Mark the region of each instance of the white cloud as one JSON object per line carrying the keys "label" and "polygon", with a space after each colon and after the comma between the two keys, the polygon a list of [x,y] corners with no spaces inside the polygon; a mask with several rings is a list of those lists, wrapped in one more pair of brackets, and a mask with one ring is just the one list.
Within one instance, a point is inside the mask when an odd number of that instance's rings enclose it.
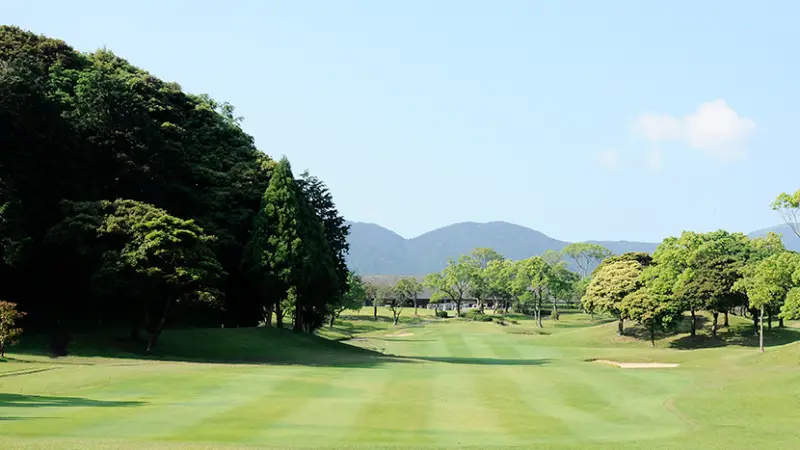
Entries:
{"label": "white cloud", "polygon": [[679,139],[681,135],[681,122],[677,119],[668,115],[643,114],[637,120],[637,124],[639,132],[652,141],[663,141]]}
{"label": "white cloud", "polygon": [[662,155],[661,150],[655,149],[650,151],[647,155],[647,166],[651,169],[660,169],[663,163],[662,159]]}
{"label": "white cloud", "polygon": [[600,152],[596,155],[596,160],[604,167],[610,169],[614,169],[618,167],[620,163],[621,158],[619,152],[613,149],[608,149]]}
{"label": "white cloud", "polygon": [[636,131],[653,142],[676,141],[681,141],[691,148],[702,151],[713,157],[725,160],[736,159],[744,156],[746,152],[745,145],[747,140],[755,130],[756,126],[753,120],[741,117],[722,98],[710,102],[702,103],[695,112],[680,119],[667,115],[644,114],[638,117],[636,123]]}

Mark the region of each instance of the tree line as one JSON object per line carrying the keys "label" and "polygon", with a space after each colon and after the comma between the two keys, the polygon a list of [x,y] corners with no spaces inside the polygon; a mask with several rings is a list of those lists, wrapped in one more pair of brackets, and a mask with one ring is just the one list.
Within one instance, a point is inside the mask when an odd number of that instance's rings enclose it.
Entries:
{"label": "tree line", "polygon": [[[516,261],[508,260],[492,248],[477,248],[470,254],[451,260],[441,272],[427,275],[424,280],[424,285],[433,291],[431,302],[452,302],[456,305],[457,314],[461,315],[462,305],[466,299],[476,299],[479,310],[483,314],[486,301],[491,299],[496,311],[508,312],[512,309],[518,312],[532,315],[541,328],[544,306],[551,306],[551,318],[558,320],[559,304],[578,303],[589,280],[589,269],[611,254],[609,250],[597,244],[585,243],[572,243],[559,252],[550,250],[542,255]],[[569,261],[578,271],[570,270]]]}
{"label": "tree line", "polygon": [[[600,245],[587,243],[572,243],[559,252],[549,251],[542,255],[516,261],[508,260],[491,248],[478,248],[471,253],[449,261],[441,272],[429,274],[414,289],[421,290],[423,286],[432,290],[431,302],[453,302],[459,315],[465,299],[475,300],[482,314],[486,300],[492,300],[496,311],[514,311],[531,315],[540,328],[545,305],[551,307],[550,317],[558,321],[559,304],[579,304],[586,314],[603,313],[617,318],[619,335],[625,334],[625,321],[632,321],[645,327],[654,346],[656,331],[670,331],[687,316],[691,338],[696,337],[699,323],[698,314],[704,310],[712,316],[711,335],[715,338],[720,327],[727,327],[732,313],[751,318],[763,352],[764,321],[770,329],[775,321],[783,328],[785,319],[800,319],[800,253],[787,250],[776,233],[752,239],[743,234],[720,230],[706,233],[686,232],[663,240],[653,254],[632,252],[616,255]],[[773,209],[780,212],[793,232],[800,238],[800,190],[792,194],[782,193],[772,204]],[[403,287],[417,283],[412,277],[385,288],[384,297],[391,296],[409,304],[409,295],[400,292],[418,292]],[[373,286],[372,291],[380,292],[381,287]]]}
{"label": "tree line", "polygon": [[[377,318],[377,306],[384,305],[393,311],[395,324],[404,307],[413,306],[416,310],[419,306],[418,297],[426,288],[432,291],[430,302],[436,304],[450,302],[455,304],[457,315],[462,315],[462,306],[466,300],[476,300],[480,313],[484,313],[487,301],[491,301],[496,313],[513,311],[533,315],[539,326],[543,326],[542,319],[545,305],[551,307],[550,316],[557,320],[559,313],[559,305],[578,304],[588,282],[590,269],[612,253],[598,244],[584,243],[569,244],[561,252],[549,251],[542,255],[518,261],[509,260],[492,248],[478,248],[469,254],[450,261],[441,272],[428,274],[421,282],[413,277],[401,278],[393,284],[385,285],[361,281],[365,294],[363,300],[373,305],[375,318]],[[570,262],[578,271],[570,270]]]}
{"label": "tree line", "polygon": [[[581,302],[587,311],[599,310],[617,317],[621,335],[625,320],[632,320],[644,325],[648,330],[653,343],[656,330],[672,328],[688,312],[691,336],[696,337],[699,311],[706,311],[712,315],[711,335],[716,338],[721,314],[724,318],[723,326],[728,326],[728,314],[737,311],[752,318],[754,329],[760,336],[760,348],[763,352],[764,319],[771,329],[773,320],[778,319],[778,326],[783,327],[784,319],[800,319],[800,254],[786,249],[777,233],[769,233],[765,237],[752,239],[743,234],[721,230],[707,233],[685,232],[678,237],[669,237],[662,242],[653,254],[629,253],[605,259],[594,272]],[[800,205],[800,190],[792,195],[782,193],[771,206],[783,215],[793,232],[800,237],[800,226],[796,220]]]}
{"label": "tree line", "polygon": [[335,206],[331,193],[322,181],[306,172],[296,177],[287,158],[274,160],[258,149],[229,104],[183,92],[178,84],[163,81],[104,49],[88,54],[77,52],[65,42],[4,25],[0,29],[0,175],[0,298],[15,303],[18,310],[28,313],[23,323],[28,330],[52,332],[53,351],[65,352],[70,333],[100,326],[124,326],[130,328],[130,338],[152,351],[165,324],[238,327],[264,323],[309,332],[321,326],[346,300],[350,277],[345,262],[348,228]]}

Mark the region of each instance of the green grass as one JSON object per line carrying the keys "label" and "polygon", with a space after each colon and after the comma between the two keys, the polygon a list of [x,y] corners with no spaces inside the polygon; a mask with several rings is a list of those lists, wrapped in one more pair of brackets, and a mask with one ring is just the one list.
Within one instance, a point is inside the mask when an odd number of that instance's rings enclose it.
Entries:
{"label": "green grass", "polygon": [[[405,311],[400,326],[394,327],[383,310],[377,322],[366,308],[311,336],[297,336],[287,331],[263,329],[166,330],[158,356],[144,359],[114,343],[108,335],[79,336],[70,357],[51,359],[34,351],[42,344],[30,337],[7,362],[0,362],[0,449],[146,449],[323,447],[330,448],[448,448],[456,447],[657,449],[664,448],[799,448],[800,436],[796,431],[800,394],[800,327],[775,330],[767,336],[768,350],[760,355],[744,321],[736,317],[716,341],[702,334],[691,346],[685,334],[661,337],[653,349],[646,340],[615,336],[615,322],[568,313],[557,322],[547,320],[543,331],[524,318],[506,326],[455,319],[436,320],[428,310],[415,319],[412,310]],[[623,369],[586,361],[592,359],[673,362],[682,364],[673,369]],[[630,326],[627,331],[634,335],[642,331]]]}

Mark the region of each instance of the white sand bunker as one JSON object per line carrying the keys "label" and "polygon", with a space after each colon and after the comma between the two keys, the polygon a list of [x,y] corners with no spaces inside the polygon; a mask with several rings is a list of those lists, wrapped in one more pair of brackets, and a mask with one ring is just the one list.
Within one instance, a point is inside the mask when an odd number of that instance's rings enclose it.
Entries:
{"label": "white sand bunker", "polygon": [[678,367],[680,364],[672,363],[642,363],[626,362],[622,362],[607,360],[592,360],[591,362],[606,364],[615,365],[621,368],[628,369],[653,368],[671,368]]}

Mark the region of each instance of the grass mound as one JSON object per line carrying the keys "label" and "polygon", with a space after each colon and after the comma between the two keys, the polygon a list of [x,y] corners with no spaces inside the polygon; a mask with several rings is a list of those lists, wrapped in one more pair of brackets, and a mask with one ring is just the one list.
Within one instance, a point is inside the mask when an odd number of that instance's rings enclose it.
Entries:
{"label": "grass mound", "polygon": [[[142,354],[140,345],[119,337],[121,333],[115,330],[73,336],[69,349],[70,356],[197,362],[224,363],[336,365],[355,365],[376,363],[383,355],[377,352],[317,336],[294,332],[288,329],[262,328],[212,329],[189,329],[165,330],[153,355]],[[14,349],[15,353],[26,355],[48,356],[45,336],[25,336],[20,347]]]}

